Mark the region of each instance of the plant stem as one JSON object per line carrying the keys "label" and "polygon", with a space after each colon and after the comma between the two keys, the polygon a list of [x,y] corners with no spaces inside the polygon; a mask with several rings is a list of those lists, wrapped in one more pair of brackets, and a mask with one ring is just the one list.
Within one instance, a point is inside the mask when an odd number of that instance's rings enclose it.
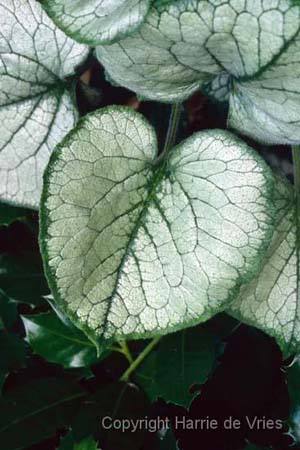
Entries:
{"label": "plant stem", "polygon": [[131,354],[130,350],[126,341],[120,341],[119,344],[122,350],[122,352],[129,362],[131,365],[133,361],[133,358]]}
{"label": "plant stem", "polygon": [[293,162],[294,170],[294,179],[295,193],[298,199],[299,197],[300,199],[300,147],[299,145],[295,145],[293,146],[292,147]]}
{"label": "plant stem", "polygon": [[158,165],[165,157],[169,150],[173,147],[176,140],[177,133],[181,115],[182,105],[181,103],[177,103],[172,105],[167,133],[163,150],[156,160],[155,164]]}
{"label": "plant stem", "polygon": [[121,347],[113,346],[109,347],[109,348],[111,351],[120,353],[125,356],[123,351]]}
{"label": "plant stem", "polygon": [[126,371],[123,374],[120,379],[120,381],[127,381],[129,377],[141,363],[157,344],[161,338],[161,336],[154,338],[144,349],[138,356],[130,365]]}

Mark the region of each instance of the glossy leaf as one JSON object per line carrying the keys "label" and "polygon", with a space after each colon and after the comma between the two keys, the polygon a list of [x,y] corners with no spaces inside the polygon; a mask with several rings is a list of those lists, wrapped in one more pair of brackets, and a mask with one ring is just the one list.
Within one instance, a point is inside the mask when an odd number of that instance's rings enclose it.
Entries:
{"label": "glossy leaf", "polygon": [[157,145],[153,129],[140,115],[126,108],[111,107],[87,116],[56,150],[46,171],[41,214],[41,230],[40,241],[47,275],[55,300],[74,321],[81,328],[95,341],[146,337],[168,333],[206,320],[224,308],[236,295],[241,284],[251,279],[258,270],[273,229],[272,209],[273,179],[267,166],[250,148],[230,134],[223,131],[210,131],[196,134],[172,150],[168,161],[159,166],[155,164]]}
{"label": "glossy leaf", "polygon": [[93,46],[96,45],[113,41],[122,37],[136,30],[143,22],[148,12],[150,4],[150,0],[111,0],[107,1],[97,0],[86,0],[83,2],[80,0],[43,0],[42,3],[47,12],[57,25],[68,35],[76,40]]}
{"label": "glossy leaf", "polygon": [[35,353],[37,353],[48,361],[62,365],[66,368],[88,367],[97,360],[96,348],[81,331],[76,328],[67,327],[57,316],[53,311],[48,313],[38,314],[27,316],[21,316],[26,330],[26,338]]}
{"label": "glossy leaf", "polygon": [[77,44],[65,36],[49,19],[36,0],[0,0],[0,177],[0,197],[2,201],[38,209],[42,182],[42,175],[50,154],[54,147],[74,125],[77,114],[72,98],[73,94],[71,84],[65,79],[74,74],[75,67],[87,57],[88,47]]}
{"label": "glossy leaf", "polygon": [[170,335],[164,338],[156,349],[147,358],[138,369],[136,373],[136,377],[137,383],[141,386],[152,402],[157,400],[159,397],[168,402],[182,406],[189,407],[192,400],[199,394],[199,389],[196,393],[191,393],[191,389],[193,385],[204,384],[207,380],[213,369],[215,355],[213,337],[204,328],[194,327]]}
{"label": "glossy leaf", "polygon": [[116,383],[104,386],[88,397],[86,402],[82,406],[72,425],[74,435],[76,442],[92,435],[98,439],[100,448],[109,449],[128,450],[140,450],[143,442],[145,428],[139,426],[134,433],[130,427],[123,430],[113,426],[113,420],[130,420],[134,423],[146,417],[149,411],[149,403],[143,393],[134,384]]}
{"label": "glossy leaf", "polygon": [[1,446],[7,450],[17,450],[29,447],[34,443],[46,439],[55,435],[57,429],[68,425],[73,417],[76,413],[78,405],[78,401],[84,397],[85,393],[79,385],[74,381],[70,379],[63,379],[50,378],[32,381],[23,385],[7,391],[0,399],[0,432]]}
{"label": "glossy leaf", "polygon": [[179,0],[170,2],[155,1],[146,20],[138,31],[117,43],[97,47],[97,56],[108,72],[110,77],[118,83],[149,99],[171,102],[180,102],[200,88],[222,101],[230,99],[229,125],[257,140],[268,143],[298,143],[300,139],[300,89],[299,85],[300,67],[300,3],[290,0],[261,1],[229,0],[225,2],[217,2],[213,0]]}
{"label": "glossy leaf", "polygon": [[297,237],[300,233],[299,223],[299,207],[294,197],[292,186],[278,179],[277,188],[277,224],[270,247],[266,255],[264,266],[257,277],[248,285],[243,288],[239,296],[230,306],[229,311],[233,316],[246,323],[259,328],[277,339],[277,341],[286,357],[295,352],[300,353],[300,293],[299,284],[300,262],[300,243]]}

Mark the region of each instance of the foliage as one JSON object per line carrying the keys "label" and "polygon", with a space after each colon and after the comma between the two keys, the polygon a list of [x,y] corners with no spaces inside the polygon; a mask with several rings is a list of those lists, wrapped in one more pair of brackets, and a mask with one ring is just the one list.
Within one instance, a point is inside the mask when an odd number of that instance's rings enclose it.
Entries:
{"label": "foliage", "polygon": [[42,3],[49,15],[60,28],[67,34],[77,41],[91,45],[95,45],[114,41],[134,31],[142,24],[148,12],[150,4],[150,0],[113,0],[109,2],[105,2],[92,0],[85,1],[83,5],[80,0],[70,0],[66,1],[58,0],[43,0]]}
{"label": "foliage", "polygon": [[0,127],[1,141],[0,164],[0,195],[2,200],[14,204],[38,209],[42,181],[41,175],[48,161],[49,154],[53,148],[74,125],[77,113],[72,98],[72,85],[71,80],[76,66],[87,57],[88,48],[75,43],[58,30],[43,12],[39,3],[33,0],[23,0],[12,2],[0,0],[0,26],[1,30],[0,43],[1,52],[0,79]]}
{"label": "foliage", "polygon": [[[227,306],[236,294],[240,285],[252,278],[260,265],[264,246],[273,232],[272,175],[261,159],[239,140],[224,132],[209,132],[196,134],[172,150],[166,164],[156,164],[157,145],[153,129],[137,114],[126,109],[108,108],[90,115],[82,120],[51,157],[45,176],[40,217],[41,221],[40,243],[47,276],[56,300],[81,328],[101,347],[103,342],[131,337],[147,337],[170,332],[206,320]],[[254,207],[252,200],[259,198]],[[237,189],[242,197],[236,197]]]}
{"label": "foliage", "polygon": [[[212,372],[214,363],[216,358],[213,337],[208,331],[203,328],[194,327],[166,337],[161,343],[161,345],[150,354],[136,371],[136,379],[138,383],[144,390],[152,402],[156,401],[159,398],[163,398],[167,402],[182,406],[189,407],[192,401],[199,393],[199,389],[192,392],[194,385],[204,384]],[[170,366],[176,375],[170,384]]]}
{"label": "foliage", "polygon": [[[299,369],[300,337],[300,5],[296,0],[125,0],[0,0],[0,445],[3,450],[189,450],[197,439],[204,450],[285,450],[291,446],[300,449],[300,373]],[[290,180],[282,173],[288,164],[294,172]],[[190,428],[182,427],[182,421],[197,419]]]}
{"label": "foliage", "polygon": [[111,45],[97,46],[97,56],[108,72],[112,79],[150,99],[169,102],[178,102],[187,98],[199,88],[205,89],[218,100],[229,99],[229,125],[242,133],[262,142],[294,144],[299,144],[299,111],[297,107],[300,93],[298,79],[300,71],[299,48],[300,44],[299,33],[300,2],[289,0],[264,2],[260,0],[249,2],[242,0],[229,0],[225,2],[185,0],[162,2],[153,2],[152,8],[143,25],[136,33]]}
{"label": "foliage", "polygon": [[66,326],[57,316],[54,312],[48,312],[40,314],[22,316],[28,342],[34,351],[49,361],[62,365],[66,368],[85,367],[90,365],[97,360],[96,350],[93,344],[87,340],[86,336],[77,329]]}

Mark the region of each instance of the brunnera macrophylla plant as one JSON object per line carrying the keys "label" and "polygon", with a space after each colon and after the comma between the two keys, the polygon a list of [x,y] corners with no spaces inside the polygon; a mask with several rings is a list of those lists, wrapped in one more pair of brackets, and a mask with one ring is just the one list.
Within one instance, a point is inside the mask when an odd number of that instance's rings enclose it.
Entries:
{"label": "brunnera macrophylla plant", "polygon": [[41,246],[48,278],[56,300],[62,307],[95,342],[155,336],[177,330],[206,320],[225,308],[236,296],[240,286],[253,277],[259,269],[266,245],[272,235],[274,219],[273,196],[273,179],[270,171],[257,154],[232,135],[221,131],[211,131],[195,134],[171,150],[167,158],[157,162],[157,144],[154,130],[140,115],[127,109],[111,107],[99,111],[83,119],[58,147],[52,156],[45,174],[41,211]]}
{"label": "brunnera macrophylla plant", "polygon": [[[54,148],[45,173],[40,208],[40,245],[47,277],[56,303],[95,344],[100,352],[114,341],[154,337],[149,350],[162,335],[200,323],[225,310],[241,320],[262,329],[276,338],[285,355],[300,351],[300,159],[298,145],[300,141],[300,4],[292,0],[236,0],[98,1],[78,2],[51,0],[41,2],[55,23],[47,17],[40,4],[32,0],[12,1],[0,0],[1,50],[0,83],[3,115],[13,118],[2,122],[4,141],[0,154],[2,177],[0,183],[2,200],[33,207],[38,204],[43,171]],[[76,43],[64,33],[81,42],[96,45],[96,55],[112,79],[143,97],[157,101],[174,103],[164,151],[159,154],[154,128],[140,115],[126,108],[112,106],[88,115],[73,128],[76,113],[71,101],[69,77],[87,55],[88,47]],[[260,156],[231,132],[216,130],[197,133],[175,146],[174,142],[181,111],[180,103],[200,88],[217,100],[229,102],[228,126],[263,143],[292,145],[295,165],[295,188],[271,172]]]}
{"label": "brunnera macrophylla plant", "polygon": [[84,61],[88,54],[88,48],[71,40],[55,26],[42,9],[39,3],[33,0],[0,0],[0,168],[0,195],[2,200],[17,205],[38,209],[42,182],[42,174],[48,161],[51,152],[55,146],[73,126],[77,118],[77,113],[73,98],[73,79],[76,66]]}
{"label": "brunnera macrophylla plant", "polygon": [[182,101],[199,89],[204,89],[218,100],[228,98],[229,104],[228,125],[242,133],[265,143],[298,144],[300,140],[300,111],[299,107],[300,91],[299,79],[300,67],[300,32],[299,28],[300,14],[299,2],[292,0],[249,1],[239,0],[220,1],[216,0],[183,0],[164,2],[158,1],[152,2],[152,7],[144,23],[137,32],[114,44],[97,47],[96,52],[98,59],[104,66],[112,79],[149,99],[173,103]]}
{"label": "brunnera macrophylla plant", "polygon": [[144,21],[150,7],[150,0],[88,0],[83,2],[79,0],[42,0],[42,4],[49,15],[57,25],[68,35],[76,40],[93,46],[118,40],[123,37],[136,30]]}

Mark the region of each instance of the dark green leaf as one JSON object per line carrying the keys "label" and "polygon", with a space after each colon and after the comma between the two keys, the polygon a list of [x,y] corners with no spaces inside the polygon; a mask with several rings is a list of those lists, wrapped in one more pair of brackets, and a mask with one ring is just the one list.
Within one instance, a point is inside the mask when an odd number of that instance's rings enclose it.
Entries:
{"label": "dark green leaf", "polygon": [[0,202],[0,226],[3,225],[7,226],[14,222],[14,221],[21,220],[28,214],[28,210],[21,208],[19,208],[6,204]]}
{"label": "dark green leaf", "polygon": [[0,373],[6,373],[12,370],[18,369],[24,365],[26,356],[26,348],[24,342],[15,335],[8,333],[4,331],[0,331]]}
{"label": "dark green leaf", "polygon": [[203,328],[199,327],[195,327],[164,337],[156,350],[152,352],[149,356],[139,368],[136,373],[137,381],[152,401],[156,400],[160,397],[169,402],[188,407],[193,399],[198,393],[191,394],[190,389],[194,384],[201,384],[205,383],[212,370],[215,356],[213,338],[211,334]]}
{"label": "dark green leaf", "polygon": [[46,301],[40,297],[49,293],[48,285],[44,276],[42,266],[39,261],[35,261],[35,257],[33,253],[28,253],[20,258],[16,258],[8,254],[0,254],[0,287],[10,298],[19,302],[24,302],[36,305]]}
{"label": "dark green leaf", "polygon": [[59,427],[64,427],[68,425],[73,417],[76,413],[79,400],[84,397],[85,392],[76,382],[71,379],[63,379],[49,378],[34,381],[11,390],[4,394],[0,400],[0,436],[1,448],[8,450],[17,450],[26,448],[34,443],[45,439],[54,435]]}
{"label": "dark green leaf", "polygon": [[48,361],[60,364],[66,368],[87,367],[94,363],[97,359],[96,348],[87,338],[85,334],[78,329],[66,326],[58,317],[54,312],[40,314],[22,317],[25,327],[27,340],[35,352],[40,355]]}
{"label": "dark green leaf", "polygon": [[149,404],[143,393],[133,384],[116,383],[105,386],[90,396],[81,408],[77,417],[73,425],[74,436],[77,441],[89,436],[93,435],[99,439],[100,448],[106,449],[131,450],[139,450],[143,441],[144,431],[140,428],[133,433],[131,429],[123,431],[112,426],[111,429],[104,429],[110,427],[114,419],[131,419],[135,421],[138,419],[143,419],[147,413]]}

